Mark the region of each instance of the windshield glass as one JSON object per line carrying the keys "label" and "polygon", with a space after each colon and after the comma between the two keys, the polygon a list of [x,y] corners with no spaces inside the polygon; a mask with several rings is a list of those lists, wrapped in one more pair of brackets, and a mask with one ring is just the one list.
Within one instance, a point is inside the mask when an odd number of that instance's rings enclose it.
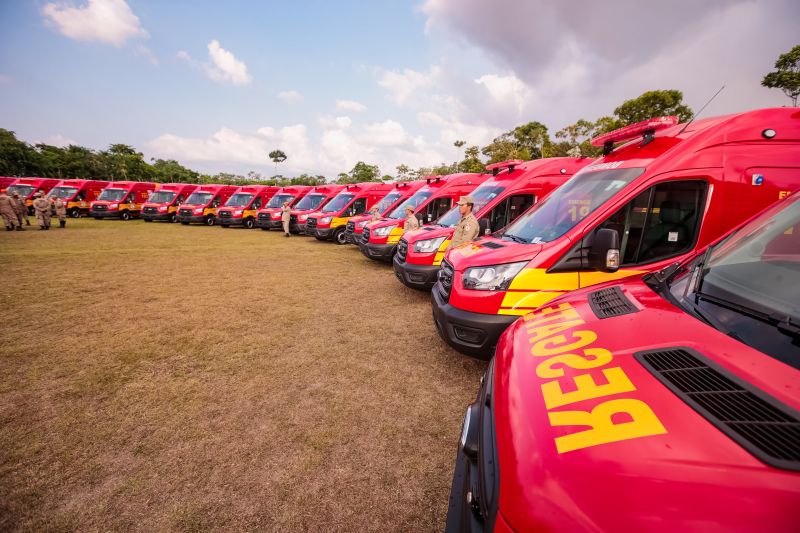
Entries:
{"label": "windshield glass", "polygon": [[426,187],[423,188],[392,211],[388,218],[395,219],[400,219],[405,217],[405,207],[410,206],[416,210],[418,206],[425,202],[429,198],[430,198],[434,192]]}
{"label": "windshield glass", "polygon": [[305,195],[295,207],[295,209],[300,210],[312,210],[317,208],[322,202],[325,199],[326,195],[317,193]]}
{"label": "windshield glass", "polygon": [[229,198],[225,205],[225,206],[236,207],[244,207],[248,205],[251,201],[255,195],[248,193],[236,193]]}
{"label": "windshield glass", "polygon": [[168,203],[172,201],[176,196],[176,192],[172,191],[153,191],[150,195],[147,202],[156,203]]}
{"label": "windshield glass", "polygon": [[[489,184],[485,183],[474,190],[471,195],[474,200],[473,213],[477,216],[480,210],[484,208],[487,204],[505,190],[505,186],[500,186],[493,183]],[[457,205],[437,220],[435,224],[446,227],[453,227],[461,220],[461,214]]]}
{"label": "windshield glass", "polygon": [[24,185],[12,185],[7,188],[7,194],[11,197],[15,191],[20,195],[20,197],[25,198],[29,196],[34,190],[34,186]]}
{"label": "windshield glass", "polygon": [[288,194],[279,194],[272,197],[269,202],[265,207],[268,208],[281,208],[283,204],[286,200],[290,202],[294,199],[294,195]]}
{"label": "windshield glass", "polygon": [[579,173],[558,188],[532,210],[520,217],[506,229],[504,235],[512,236],[517,240],[536,244],[550,242],[562,236],[636,178],[644,172],[644,168],[628,168]]}
{"label": "windshield glass", "polygon": [[129,192],[124,189],[104,189],[98,197],[98,200],[103,201],[119,201]]}
{"label": "windshield glass", "polygon": [[321,212],[337,212],[341,210],[348,205],[355,195],[351,193],[340,193],[329,203],[323,208]]}
{"label": "windshield glass", "polygon": [[184,203],[191,205],[205,205],[209,203],[213,197],[213,194],[209,192],[193,192],[187,199]]}
{"label": "windshield glass", "polygon": [[378,213],[382,214],[403,195],[398,192],[392,192],[386,196],[378,203],[376,207]]}
{"label": "windshield glass", "polygon": [[53,197],[57,197],[63,199],[72,198],[70,197],[74,196],[78,189],[74,187],[63,186],[61,187],[57,187],[51,190],[48,194],[48,196]]}

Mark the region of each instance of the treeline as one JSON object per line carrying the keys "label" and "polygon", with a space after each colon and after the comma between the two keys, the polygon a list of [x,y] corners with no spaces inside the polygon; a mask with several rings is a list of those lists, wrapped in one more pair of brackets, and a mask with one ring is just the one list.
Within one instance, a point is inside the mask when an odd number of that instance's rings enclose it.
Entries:
{"label": "treeline", "polygon": [[[453,145],[464,152],[460,161],[413,169],[404,164],[396,166],[396,175],[382,174],[378,166],[359,161],[349,172],[339,173],[334,180],[338,183],[354,183],[372,181],[412,180],[428,175],[442,175],[457,172],[482,172],[487,164],[512,159],[528,160],[546,157],[571,156],[597,157],[602,149],[590,145],[591,138],[623,126],[658,116],[677,115],[683,122],[692,116],[692,110],[684,104],[682,92],[675,90],[659,90],[647,92],[616,107],[611,115],[601,117],[593,121],[582,119],[552,134],[544,124],[534,121],[516,127],[504,133],[485,146],[467,146],[464,141],[456,140]],[[217,183],[235,185],[257,184],[274,185],[315,185],[327,182],[326,176],[304,174],[289,178],[279,175],[267,177],[252,171],[245,176],[227,173],[212,175],[203,174],[183,166],[174,160],[153,159],[149,162],[145,161],[143,154],[127,144],[112,144],[105,150],[100,151],[74,145],[63,148],[42,143],[32,145],[17,139],[14,132],[0,128],[0,176],[35,176],[65,179],[89,179],[195,183]],[[292,155],[281,152],[284,161]]]}

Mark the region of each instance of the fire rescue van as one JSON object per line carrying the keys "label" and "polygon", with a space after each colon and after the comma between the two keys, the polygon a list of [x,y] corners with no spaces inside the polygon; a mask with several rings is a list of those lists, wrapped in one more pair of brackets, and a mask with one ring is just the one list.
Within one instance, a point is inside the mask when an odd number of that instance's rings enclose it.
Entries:
{"label": "fire rescue van", "polygon": [[257,224],[262,230],[267,231],[271,229],[281,229],[282,225],[282,207],[284,202],[288,201],[291,208],[294,207],[305,195],[315,188],[311,186],[289,186],[284,187],[277,191],[267,204],[258,211]]}
{"label": "fire rescue van", "polygon": [[364,213],[389,193],[394,186],[388,183],[372,182],[347,185],[338,195],[318,211],[308,216],[306,228],[306,233],[313,236],[319,240],[331,240],[341,245],[346,244],[345,237],[346,225],[351,217]]}
{"label": "fire rescue van", "polygon": [[[383,218],[389,215],[399,205],[415,193],[427,183],[423,180],[419,180],[408,182],[400,182],[396,183],[391,191],[375,206],[380,217]],[[363,229],[368,223],[372,221],[372,215],[368,213],[351,217],[347,224],[345,232],[345,241],[349,244],[357,244],[361,238]]]}
{"label": "fire rescue van", "polygon": [[796,531],[800,489],[800,215],[800,193],[794,193],[707,248],[656,272],[566,293],[518,320],[500,337],[495,357],[481,382],[477,401],[467,408],[458,449],[445,531],[710,531]]}
{"label": "fire rescue van", "polygon": [[219,207],[223,205],[236,190],[237,186],[213,184],[214,185],[202,185],[189,195],[185,202],[180,205],[178,211],[178,221],[183,225],[188,225],[192,223],[198,223],[213,227],[217,221],[217,211]]}
{"label": "fire rescue van", "polygon": [[11,197],[15,191],[24,200],[30,214],[33,214],[34,210],[32,206],[34,195],[38,192],[45,194],[49,192],[61,180],[49,178],[19,178],[11,185],[7,187],[7,194]]}
{"label": "fire rescue van", "polygon": [[108,186],[110,182],[104,181],[76,179],[61,180],[48,192],[48,197],[53,198],[61,198],[65,205],[69,217],[78,218],[89,213],[91,203],[98,198],[103,189]]}
{"label": "fire rescue van", "polygon": [[[480,223],[481,233],[485,235],[501,229],[513,221],[591,161],[587,158],[553,158],[524,162],[516,160],[493,164],[485,167],[494,174],[492,178],[484,182],[470,194],[475,200],[473,212]],[[399,281],[412,288],[430,290],[435,282],[441,261],[450,244],[454,229],[461,217],[458,207],[454,207],[433,224],[414,231],[405,232],[399,242],[393,263],[394,271]]]}
{"label": "fire rescue van", "polygon": [[134,217],[139,216],[142,205],[146,202],[150,194],[156,187],[155,183],[143,182],[120,181],[111,183],[103,189],[97,199],[90,204],[90,215],[98,220],[105,218],[118,218],[126,221]]}
{"label": "fire rescue van", "polygon": [[258,210],[272,198],[280,188],[275,186],[244,186],[238,188],[234,193],[218,211],[218,220],[221,227],[236,226],[242,226],[248,229],[252,229],[255,225]]}
{"label": "fire rescue van", "polygon": [[[663,117],[631,125],[596,138],[594,144],[603,146],[606,155],[585,168],[506,229],[502,235],[448,250],[432,293],[433,316],[438,331],[449,344],[466,354],[489,359],[499,336],[515,318],[539,307],[567,291],[654,270],[680,260],[750,216],[800,187],[800,112],[791,108],[757,110],[678,125],[676,117]],[[615,142],[626,143],[616,149]]]}
{"label": "fire rescue van", "polygon": [[290,213],[290,232],[304,234],[305,232],[307,219],[309,215],[325,206],[331,200],[345,187],[344,185],[330,184],[314,186],[303,198],[296,203]]}
{"label": "fire rescue van", "polygon": [[174,223],[178,221],[178,211],[179,207],[188,197],[193,192],[199,187],[195,184],[171,183],[169,184],[160,184],[157,189],[152,192],[143,206],[141,217],[145,222],[160,221],[166,221]]}
{"label": "fire rescue van", "polygon": [[424,224],[431,223],[451,209],[461,196],[468,195],[480,184],[491,177],[487,174],[465,174],[461,173],[444,176],[428,177],[425,184],[415,194],[395,208],[386,219],[367,224],[362,231],[362,236],[358,244],[362,253],[370,259],[391,262],[404,231],[405,217],[405,207],[410,206],[415,208],[414,214]]}

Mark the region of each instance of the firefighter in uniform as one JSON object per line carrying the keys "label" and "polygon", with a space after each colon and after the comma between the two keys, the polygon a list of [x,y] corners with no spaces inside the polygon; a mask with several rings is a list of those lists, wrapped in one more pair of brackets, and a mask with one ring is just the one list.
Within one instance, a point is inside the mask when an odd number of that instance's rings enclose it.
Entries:
{"label": "firefighter in uniform", "polygon": [[284,232],[286,237],[290,237],[289,225],[290,227],[290,217],[291,217],[290,213],[291,209],[288,201],[283,202],[281,219]]}
{"label": "firefighter in uniform", "polygon": [[51,210],[51,203],[43,196],[41,192],[36,193],[36,198],[33,202],[33,206],[35,211],[37,222],[40,226],[40,230],[49,230],[50,226]]}
{"label": "firefighter in uniform", "polygon": [[448,249],[464,243],[473,241],[479,236],[479,222],[473,214],[474,200],[471,196],[463,196],[458,203],[459,211],[462,217],[456,226]]}
{"label": "firefighter in uniform", "polygon": [[66,224],[66,205],[60,197],[55,197],[53,200],[53,206],[55,214],[58,217],[60,228],[65,228]]}
{"label": "firefighter in uniform", "polygon": [[414,208],[410,206],[405,207],[406,220],[405,218],[404,230],[407,231],[416,230],[420,228],[420,224],[419,221],[414,214]]}
{"label": "firefighter in uniform", "polygon": [[7,193],[6,189],[0,189],[0,216],[2,216],[7,231],[22,230],[18,217],[16,204],[14,200],[5,193]]}
{"label": "firefighter in uniform", "polygon": [[371,216],[370,222],[374,222],[382,219],[377,206],[373,206],[369,211],[369,213]]}
{"label": "firefighter in uniform", "polygon": [[13,194],[13,199],[16,205],[20,228],[24,219],[25,225],[30,226],[30,221],[28,217],[28,209],[26,205],[25,201],[16,190]]}

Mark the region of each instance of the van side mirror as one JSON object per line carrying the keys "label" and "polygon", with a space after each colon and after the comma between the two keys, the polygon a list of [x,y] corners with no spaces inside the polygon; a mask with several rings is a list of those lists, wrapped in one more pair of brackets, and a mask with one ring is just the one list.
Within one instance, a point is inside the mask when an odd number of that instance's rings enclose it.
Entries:
{"label": "van side mirror", "polygon": [[589,266],[599,271],[603,272],[614,273],[619,269],[620,261],[620,250],[619,235],[617,231],[607,228],[598,229],[594,236],[588,254]]}

